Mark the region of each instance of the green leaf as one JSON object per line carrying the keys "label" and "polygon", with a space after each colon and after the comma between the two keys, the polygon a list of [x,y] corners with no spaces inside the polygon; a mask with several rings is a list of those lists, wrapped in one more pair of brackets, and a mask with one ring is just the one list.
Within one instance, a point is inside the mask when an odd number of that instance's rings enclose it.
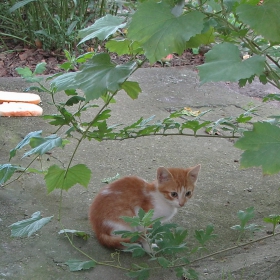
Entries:
{"label": "green leaf", "polygon": [[97,20],[96,20],[94,24],[86,28],[79,31],[79,37],[84,39],[82,39],[79,43],[80,44],[88,40],[92,39],[96,37],[100,40],[102,41],[106,40],[109,36],[113,34],[120,29],[125,27],[126,23],[123,23],[124,19],[123,17],[113,16],[109,14],[107,14],[107,15]]}
{"label": "green leaf", "polygon": [[139,217],[135,217],[121,216],[120,218],[123,220],[132,227],[135,227],[140,226],[140,219]]}
{"label": "green leaf", "polygon": [[17,171],[22,171],[25,169],[21,167],[16,165],[8,164],[2,164],[4,165],[0,165],[0,186],[2,185],[11,178],[12,175]]}
{"label": "green leaf", "polygon": [[246,60],[242,61],[240,57],[240,53],[237,46],[230,43],[222,43],[214,46],[210,51],[206,53],[205,58],[205,64],[198,66],[200,79],[201,83],[213,81],[213,82],[220,81],[237,81],[245,78],[249,78],[253,75],[260,75],[263,73],[265,65],[265,57],[255,55]]}
{"label": "green leaf", "polygon": [[22,78],[26,78],[33,77],[33,74],[31,70],[29,70],[31,69],[27,67],[21,68],[23,67],[19,67],[17,68],[16,69],[17,73],[20,75],[21,75]]}
{"label": "green leaf", "polygon": [[254,5],[242,4],[237,7],[236,12],[240,20],[247,24],[257,33],[261,35],[266,39],[275,42],[280,43],[280,19],[279,14],[280,8],[280,4],[279,0],[267,0],[261,5]]}
{"label": "green leaf", "polygon": [[251,207],[247,208],[244,212],[243,210],[239,210],[237,214],[238,217],[241,222],[241,229],[244,229],[246,224],[247,224],[249,220],[251,220],[254,216],[255,215],[254,211],[254,207]]}
{"label": "green leaf", "polygon": [[58,234],[64,234],[68,233],[76,235],[75,236],[83,238],[85,240],[87,240],[90,236],[89,234],[83,231],[73,230],[67,229],[63,229],[59,231]]}
{"label": "green leaf", "polygon": [[54,86],[58,91],[70,89],[79,89],[83,90],[86,96],[86,101],[97,99],[101,96],[109,92],[113,93],[121,89],[121,85],[131,74],[137,66],[135,62],[130,62],[120,65],[116,65],[111,62],[109,54],[105,53],[101,53],[94,56],[93,58],[83,65],[81,71],[67,73],[63,75],[59,76],[52,81],[52,86]]}
{"label": "green leaf", "polygon": [[164,268],[167,268],[170,264],[170,260],[169,262],[166,258],[162,257],[158,257],[157,260],[160,265]]}
{"label": "green leaf", "polygon": [[237,141],[234,146],[240,149],[245,150],[241,156],[240,167],[245,168],[256,166],[262,166],[263,174],[274,174],[280,172],[280,157],[276,156],[276,155],[280,154],[280,128],[267,122],[258,122],[253,124],[253,131],[244,131],[244,136]]}
{"label": "green leaf", "polygon": [[58,189],[67,190],[69,189],[76,184],[80,184],[86,188],[90,180],[91,175],[91,171],[86,165],[82,164],[78,164],[68,169],[68,171],[60,168],[60,167],[56,165],[52,165],[48,170],[47,174],[45,175],[45,179],[48,191],[48,193],[52,192],[54,189]]}
{"label": "green leaf", "polygon": [[39,62],[36,66],[35,71],[34,69],[34,74],[42,74],[46,69],[46,63],[44,62],[40,63]]}
{"label": "green leaf", "polygon": [[40,229],[51,220],[53,216],[42,218],[40,213],[39,211],[34,213],[33,213],[30,219],[26,219],[12,224],[12,225],[8,226],[11,227],[11,236],[14,237],[24,237],[28,236],[29,237]]}
{"label": "green leaf", "polygon": [[273,215],[269,215],[269,217],[267,217],[263,218],[263,221],[267,223],[271,223],[276,225],[277,224],[280,222],[280,215],[271,214]]}
{"label": "green leaf", "polygon": [[128,276],[132,278],[137,278],[139,280],[145,280],[149,278],[150,272],[150,268],[142,267],[139,266],[139,269],[135,271],[131,271],[127,273]]}
{"label": "green leaf", "polygon": [[10,150],[10,158],[9,160],[15,156],[17,151],[18,150],[22,148],[28,144],[29,144],[31,138],[41,136],[42,132],[42,130],[39,131],[31,132],[25,136],[23,140],[18,144],[17,145],[14,149]]}
{"label": "green leaf", "polygon": [[95,54],[95,52],[88,52],[86,53],[81,55],[77,57],[76,62],[79,63],[83,63],[92,58]]}
{"label": "green leaf", "polygon": [[142,91],[138,83],[139,82],[128,81],[124,81],[126,82],[122,83],[121,87],[128,95],[130,97],[134,100],[138,98],[139,93],[142,92]]}
{"label": "green leaf", "polygon": [[56,114],[52,114],[54,115],[45,115],[44,114],[43,119],[49,120],[53,120],[49,122],[50,124],[55,126],[59,126],[67,124],[69,124],[69,122],[64,116]]}
{"label": "green leaf", "polygon": [[202,45],[207,45],[215,42],[214,30],[213,28],[209,28],[207,32],[195,35],[195,36],[190,38],[190,39],[186,44],[186,48],[196,48]]}
{"label": "green leaf", "polygon": [[135,41],[133,42],[130,40],[126,38],[124,39],[117,39],[111,40],[106,43],[106,48],[108,48],[110,52],[114,52],[118,54],[119,55],[129,54],[130,55],[143,54],[144,52],[139,43]]}
{"label": "green leaf", "polygon": [[[154,210],[152,210],[154,209],[150,210],[146,213],[145,214],[142,219],[143,224],[145,227],[149,227],[152,223],[153,213],[154,215]],[[142,214],[141,212],[140,215]]]}
{"label": "green leaf", "polygon": [[177,17],[172,14],[172,7],[167,3],[163,1],[158,2],[152,1],[146,1],[139,6],[139,7],[132,17],[132,20],[128,29],[128,38],[139,42],[145,51],[145,55],[152,64],[171,53],[177,53],[180,55],[185,49],[185,45],[188,40],[195,35],[201,32],[203,28],[203,23],[204,15],[197,11],[192,11],[181,15]]}
{"label": "green leaf", "polygon": [[93,268],[95,267],[97,263],[93,260],[88,261],[72,260],[68,260],[68,261],[64,263],[69,267],[70,271],[74,272],[75,271],[85,270],[88,269]]}
{"label": "green leaf", "polygon": [[[146,253],[146,252],[143,247],[139,244],[134,245],[130,244],[130,247],[126,247],[128,246],[128,242],[127,244],[126,242],[125,247],[126,245],[125,249],[122,250],[125,252],[130,252],[132,253],[132,257],[141,257],[145,255]],[[139,235],[136,236],[137,239],[133,241],[136,242],[138,238],[139,241]],[[133,242],[132,238],[131,241]],[[123,242],[122,245],[124,245]]]}
{"label": "green leaf", "polygon": [[269,94],[267,95],[263,98],[263,102],[266,102],[274,100],[279,101],[280,101],[280,94]]}
{"label": "green leaf", "polygon": [[9,10],[10,14],[11,13],[20,8],[31,2],[38,1],[36,0],[24,0],[22,1],[16,2]]}
{"label": "green leaf", "polygon": [[202,246],[204,246],[206,242],[213,238],[214,238],[218,235],[212,233],[214,230],[214,226],[212,225],[207,225],[205,232],[203,229],[197,230],[195,230],[195,237]]}
{"label": "green leaf", "polygon": [[245,123],[251,120],[252,118],[252,117],[247,115],[246,113],[243,113],[237,117],[236,120],[238,123]]}
{"label": "green leaf", "polygon": [[246,225],[244,229],[252,232],[261,231],[261,230],[263,227],[256,224],[249,224],[247,227]]}
{"label": "green leaf", "polygon": [[73,106],[73,105],[77,104],[82,101],[85,101],[85,98],[80,96],[73,96],[67,100],[65,104],[65,105],[69,106]]}
{"label": "green leaf", "polygon": [[193,121],[188,121],[182,124],[181,127],[181,131],[186,128],[190,129],[194,131],[194,133],[195,135],[197,131],[203,127],[204,127],[211,123],[211,121],[207,121],[200,123],[200,122],[196,120],[191,120]]}
{"label": "green leaf", "polygon": [[25,153],[24,154],[22,158],[26,157],[33,154],[37,154],[42,155],[54,148],[57,147],[62,147],[63,145],[63,143],[62,138],[54,134],[55,135],[51,135],[44,138],[43,137],[37,136],[30,138],[29,144],[33,149]]}

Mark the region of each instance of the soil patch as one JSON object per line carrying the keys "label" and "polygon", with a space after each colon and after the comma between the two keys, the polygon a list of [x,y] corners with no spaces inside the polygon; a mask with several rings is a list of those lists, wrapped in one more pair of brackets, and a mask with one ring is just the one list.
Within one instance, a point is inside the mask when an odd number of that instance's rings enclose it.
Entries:
{"label": "soil patch", "polygon": [[[0,52],[0,77],[19,77],[19,76],[15,69],[19,67],[28,67],[32,70],[34,70],[37,64],[42,62],[46,62],[46,71],[43,73],[47,75],[57,73],[61,71],[59,65],[66,61],[63,51],[46,51],[42,49],[34,49],[28,48],[21,44],[15,45],[8,41],[7,46],[10,51],[6,51]],[[143,65],[143,67],[168,67],[194,65],[199,65],[204,63],[204,54],[193,54],[191,50],[186,50],[181,56],[174,54],[172,59],[167,62],[157,62],[152,65],[151,66],[148,62]],[[111,53],[111,60],[116,63],[121,64],[129,61],[130,57],[127,55],[119,56],[115,53]],[[137,57],[142,60],[146,57],[142,56]],[[105,50],[99,47],[99,51],[105,51]]]}

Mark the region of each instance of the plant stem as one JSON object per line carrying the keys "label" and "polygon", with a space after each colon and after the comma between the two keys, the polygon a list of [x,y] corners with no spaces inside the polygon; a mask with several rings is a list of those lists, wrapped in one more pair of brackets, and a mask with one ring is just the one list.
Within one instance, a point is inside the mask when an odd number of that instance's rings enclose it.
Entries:
{"label": "plant stem", "polygon": [[25,174],[26,171],[37,158],[37,155],[27,166],[21,173],[18,177],[6,184],[3,186],[6,186],[16,181],[24,174]]}
{"label": "plant stem", "polygon": [[267,239],[280,234],[280,232],[278,232],[273,235],[273,234],[266,236],[263,237],[246,243],[238,245],[225,249],[218,251],[202,257],[198,258],[194,260],[190,261],[190,264],[200,261],[207,258],[212,257],[216,255],[224,253],[238,248],[253,244],[254,243]]}
{"label": "plant stem", "polygon": [[86,253],[74,245],[73,241],[72,241],[69,236],[65,231],[65,235],[67,238],[72,247],[78,251],[80,253],[86,257],[94,262],[95,264],[100,265],[107,266],[123,270],[127,271],[131,271],[130,269],[123,267],[119,265],[114,265],[109,263],[96,261],[95,259],[94,259]]}

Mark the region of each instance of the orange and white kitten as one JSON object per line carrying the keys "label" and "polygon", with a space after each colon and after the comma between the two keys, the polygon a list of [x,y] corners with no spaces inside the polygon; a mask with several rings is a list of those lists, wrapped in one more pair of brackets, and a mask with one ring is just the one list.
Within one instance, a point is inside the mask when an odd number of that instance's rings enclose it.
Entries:
{"label": "orange and white kitten", "polygon": [[[90,207],[89,218],[97,238],[102,245],[111,248],[123,248],[120,242],[128,242],[131,240],[122,238],[118,235],[114,235],[114,231],[124,230],[135,231],[140,229],[132,228],[119,217],[124,216],[138,216],[138,212],[141,207],[147,213],[150,209],[154,209],[154,213],[153,218],[156,219],[162,217],[162,222],[166,222],[176,214],[178,208],[183,207],[186,202],[192,197],[200,169],[200,165],[186,169],[178,168],[169,168],[159,167],[157,171],[157,180],[151,183],[149,183],[139,177],[131,176],[122,178],[104,187],[98,194]],[[147,244],[142,244],[144,248],[148,251]]]}

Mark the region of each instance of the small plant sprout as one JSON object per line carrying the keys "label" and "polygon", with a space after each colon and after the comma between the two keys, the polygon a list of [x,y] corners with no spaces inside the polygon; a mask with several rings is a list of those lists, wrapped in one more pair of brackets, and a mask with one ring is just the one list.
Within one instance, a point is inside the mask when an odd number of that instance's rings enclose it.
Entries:
{"label": "small plant sprout", "polygon": [[254,208],[253,206],[248,208],[245,211],[241,210],[238,211],[237,215],[241,223],[239,224],[241,225],[235,225],[230,228],[239,231],[238,242],[240,241],[240,240],[243,236],[246,230],[252,233],[258,231],[260,231],[261,227],[261,226],[255,224],[251,224],[247,225],[248,222],[253,218],[255,214],[254,212]]}
{"label": "small plant sprout", "polygon": [[263,221],[267,223],[271,223],[273,226],[272,234],[275,235],[275,230],[279,227],[280,219],[280,215],[271,214],[273,215],[269,215],[268,217],[263,218]]}

